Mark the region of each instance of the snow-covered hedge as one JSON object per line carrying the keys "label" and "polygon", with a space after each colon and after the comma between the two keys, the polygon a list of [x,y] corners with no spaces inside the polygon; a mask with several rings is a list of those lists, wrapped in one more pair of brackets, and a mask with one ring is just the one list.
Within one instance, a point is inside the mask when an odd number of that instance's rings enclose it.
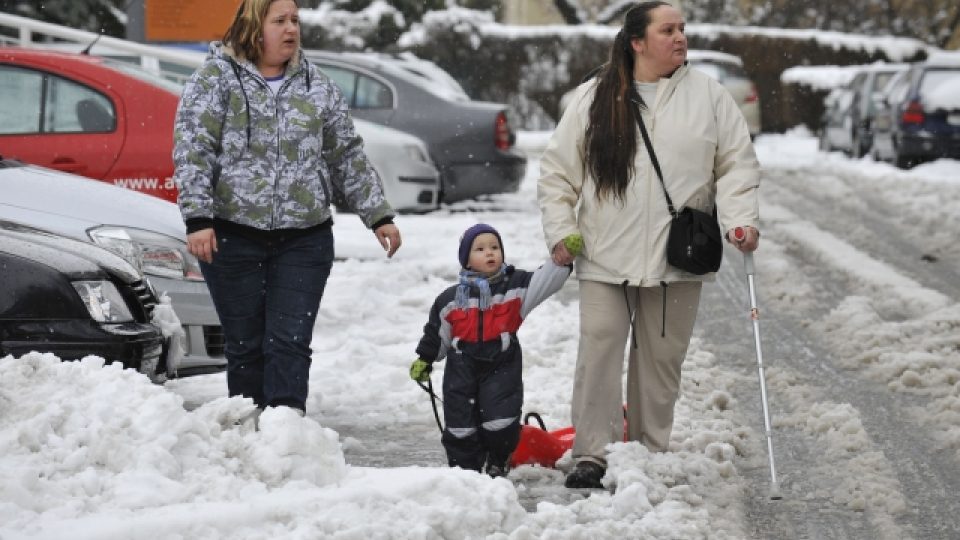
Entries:
{"label": "snow-covered hedge", "polygon": [[[578,83],[588,71],[606,60],[607,52],[618,27],[591,24],[579,25],[517,26],[498,24],[491,13],[460,8],[426,12],[421,22],[412,24],[386,52],[408,51],[433,62],[450,73],[473,99],[507,103],[513,108],[516,116],[515,126],[527,129],[550,129],[556,121],[560,96]],[[686,27],[691,48],[719,50],[740,56],[749,75],[757,85],[762,109],[763,130],[780,132],[803,122],[815,129],[822,110],[823,90],[801,85],[781,83],[781,73],[790,67],[804,65],[838,65],[867,64],[879,61],[907,62],[922,59],[930,53],[930,47],[918,40],[891,37],[879,38],[832,32],[691,24]],[[366,13],[362,21],[346,25],[341,16],[330,12],[321,17],[303,17],[305,46],[357,50],[385,50],[370,44],[383,41],[383,36],[373,36],[393,26],[397,13]],[[342,32],[344,26],[350,26],[351,32]]]}

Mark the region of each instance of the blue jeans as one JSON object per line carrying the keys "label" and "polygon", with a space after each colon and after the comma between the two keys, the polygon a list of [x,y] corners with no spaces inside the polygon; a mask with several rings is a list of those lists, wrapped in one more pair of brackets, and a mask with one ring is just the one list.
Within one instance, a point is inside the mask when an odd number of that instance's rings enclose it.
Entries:
{"label": "blue jeans", "polygon": [[321,298],[334,260],[334,245],[332,232],[329,227],[292,239],[278,238],[264,244],[230,232],[216,230],[218,251],[214,253],[212,264],[199,263],[213,300],[224,332],[228,391],[230,396],[239,395],[252,398],[259,407],[283,405],[305,410],[311,354],[312,333]]}

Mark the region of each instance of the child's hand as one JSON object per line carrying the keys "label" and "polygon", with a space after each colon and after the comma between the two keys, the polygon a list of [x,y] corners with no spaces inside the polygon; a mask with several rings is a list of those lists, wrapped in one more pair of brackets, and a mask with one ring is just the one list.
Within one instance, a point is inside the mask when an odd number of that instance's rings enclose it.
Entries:
{"label": "child's hand", "polygon": [[563,244],[574,258],[578,256],[582,253],[584,245],[582,235],[577,233],[566,236],[563,240]]}
{"label": "child's hand", "polygon": [[556,243],[552,251],[551,256],[554,263],[560,266],[572,264],[577,256],[582,252],[583,246],[583,240],[580,234],[575,233],[568,236],[561,241]]}
{"label": "child's hand", "polygon": [[415,381],[421,383],[427,382],[430,378],[430,374],[432,370],[432,364],[422,359],[417,358],[411,365],[409,371],[410,378]]}

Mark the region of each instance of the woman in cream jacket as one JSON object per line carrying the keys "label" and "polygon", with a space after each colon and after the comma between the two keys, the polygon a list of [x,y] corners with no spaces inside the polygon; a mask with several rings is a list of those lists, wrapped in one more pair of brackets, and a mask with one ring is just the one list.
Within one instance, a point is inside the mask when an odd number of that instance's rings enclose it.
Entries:
{"label": "woman in cream jacket", "polygon": [[[542,156],[538,195],[546,241],[558,265],[575,261],[580,285],[580,338],[572,404],[572,420],[577,433],[573,453],[576,465],[565,481],[568,487],[599,487],[606,468],[604,445],[622,439],[622,376],[625,345],[630,344],[627,383],[627,439],[639,441],[654,452],[668,449],[683,362],[695,322],[702,281],[713,279],[713,274],[696,276],[672,267],[666,262],[666,242],[671,218],[662,187],[645,146],[634,115],[640,110],[663,174],[666,187],[677,209],[688,206],[711,213],[716,205],[721,228],[741,252],[753,251],[758,246],[758,202],[759,168],[744,119],[732,97],[718,82],[685,65],[687,45],[681,12],[664,2],[643,2],[630,10],[613,44],[610,59],[596,78],[579,86]],[[582,235],[582,253],[572,253],[567,237]],[[742,227],[746,234],[744,239],[733,240],[732,229]]]}

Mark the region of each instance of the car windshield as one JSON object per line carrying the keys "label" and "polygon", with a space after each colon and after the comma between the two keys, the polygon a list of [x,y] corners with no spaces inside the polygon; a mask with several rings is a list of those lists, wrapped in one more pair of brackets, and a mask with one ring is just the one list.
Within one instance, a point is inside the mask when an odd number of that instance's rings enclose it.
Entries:
{"label": "car windshield", "polygon": [[893,74],[885,84],[879,91],[880,101],[881,104],[887,104],[890,98],[893,94],[894,89],[898,88],[905,76],[906,76],[907,70],[903,70]]}
{"label": "car windshield", "polygon": [[[440,68],[430,63],[433,67],[427,66],[428,62],[421,60],[413,61],[409,58],[392,58],[362,53],[348,53],[329,55],[322,53],[318,54],[307,51],[307,57],[319,65],[323,71],[327,71],[331,68],[336,69],[353,71],[352,66],[361,66],[373,71],[379,71],[381,75],[387,75],[400,79],[444,100],[462,102],[471,99],[448,73],[439,74]],[[359,62],[351,62],[354,58]],[[341,80],[336,82],[345,82]]]}
{"label": "car windshield", "polygon": [[925,106],[928,110],[935,110],[939,109],[950,110],[960,109],[960,70],[952,69],[927,70],[921,81],[919,93]]}
{"label": "car windshield", "polygon": [[874,82],[874,89],[883,89],[887,84],[894,76],[897,72],[881,72],[876,75]]}
{"label": "car windshield", "polygon": [[134,64],[118,60],[103,58],[104,65],[165,90],[172,92],[178,95],[182,92],[182,85],[147,71]]}

